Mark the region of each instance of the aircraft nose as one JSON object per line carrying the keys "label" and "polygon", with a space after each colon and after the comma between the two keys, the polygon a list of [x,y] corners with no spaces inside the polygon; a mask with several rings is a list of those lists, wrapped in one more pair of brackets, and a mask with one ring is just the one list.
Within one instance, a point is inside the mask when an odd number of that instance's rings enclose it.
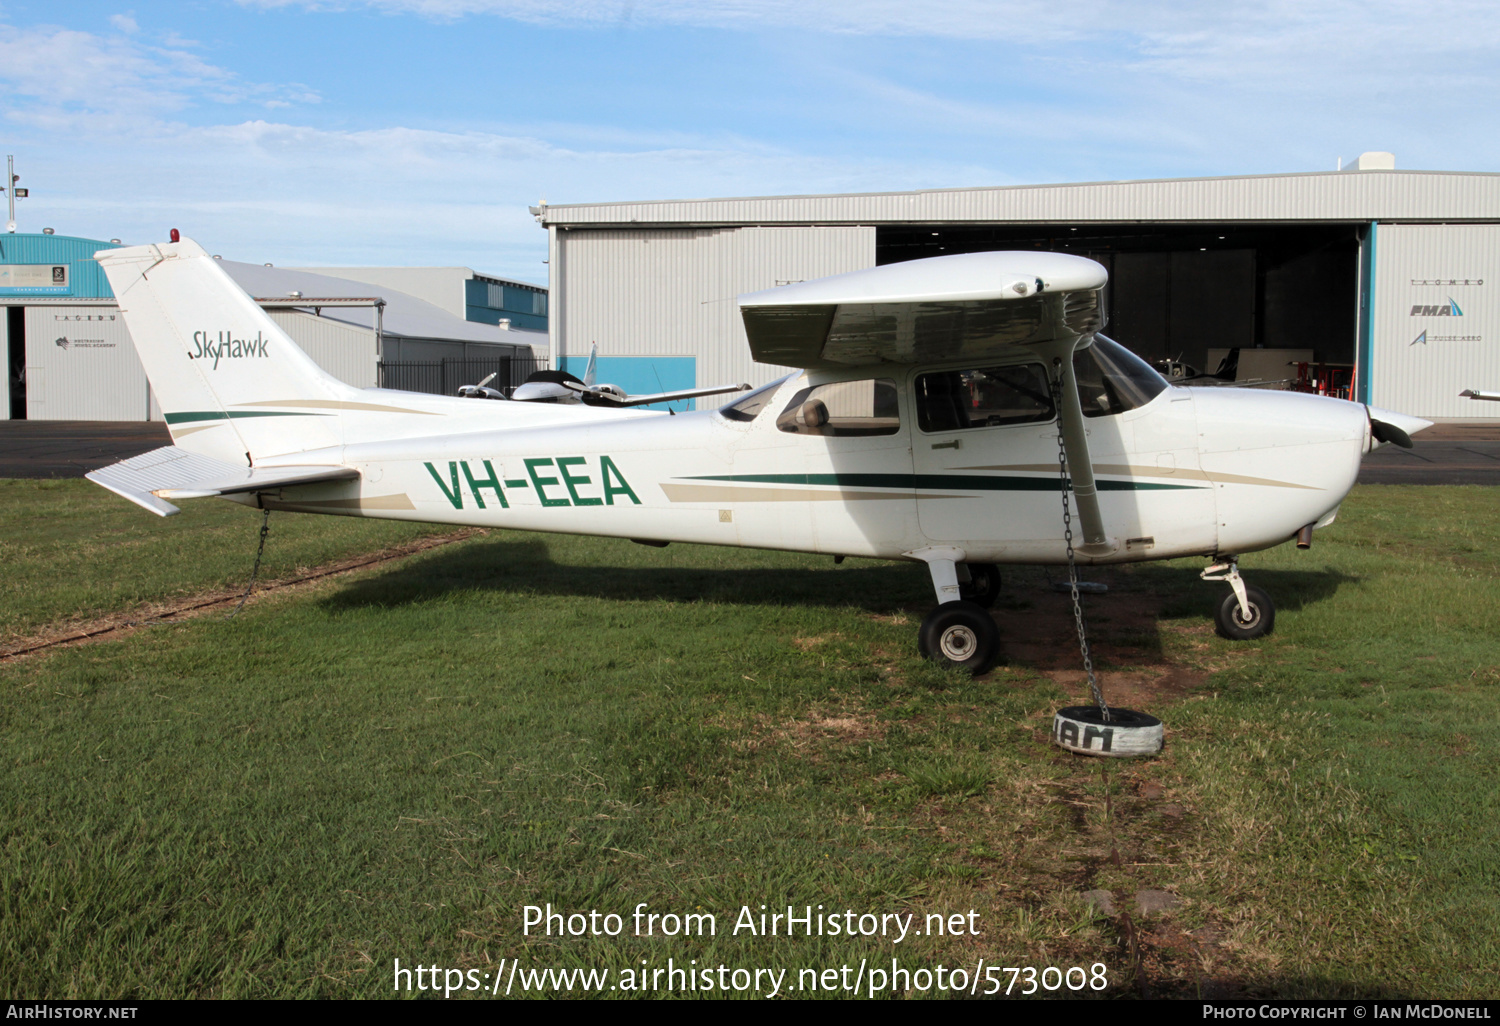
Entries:
{"label": "aircraft nose", "polygon": [[1414,416],[1367,405],[1371,429],[1367,452],[1389,443],[1405,448],[1411,448],[1412,444],[1410,436],[1433,426],[1433,422]]}

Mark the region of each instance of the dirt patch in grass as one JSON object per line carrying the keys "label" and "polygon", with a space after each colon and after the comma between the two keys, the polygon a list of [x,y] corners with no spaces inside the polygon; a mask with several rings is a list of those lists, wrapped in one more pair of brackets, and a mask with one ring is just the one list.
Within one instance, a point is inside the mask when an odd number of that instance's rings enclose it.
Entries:
{"label": "dirt patch in grass", "polygon": [[[174,623],[229,609],[242,600],[243,590],[216,590],[166,603],[146,603],[111,616],[49,625],[45,630],[11,639],[8,647],[0,653],[0,660],[18,659],[59,647],[68,647],[127,636],[141,629],[163,623]],[[256,583],[252,599],[261,593],[306,587],[321,580],[389,562],[486,533],[481,529],[466,529],[449,534],[425,537],[408,543],[310,568],[299,568],[295,576]]]}
{"label": "dirt patch in grass", "polygon": [[[1161,598],[1148,593],[1114,590],[1105,595],[1087,597],[1084,609],[1095,673],[1108,702],[1126,707],[1149,710],[1180,701],[1203,688],[1211,670],[1179,664],[1162,649]],[[1088,695],[1070,596],[1049,591],[1033,594],[1030,609],[996,610],[994,616],[1001,630],[1003,658],[1009,666],[1033,668],[1071,694]]]}

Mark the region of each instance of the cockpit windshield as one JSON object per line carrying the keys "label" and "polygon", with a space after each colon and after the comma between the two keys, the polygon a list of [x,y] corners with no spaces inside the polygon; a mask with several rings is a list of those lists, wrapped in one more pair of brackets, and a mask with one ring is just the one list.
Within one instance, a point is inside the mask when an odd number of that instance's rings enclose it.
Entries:
{"label": "cockpit windshield", "polygon": [[1095,334],[1092,346],[1074,352],[1074,369],[1084,415],[1088,417],[1110,416],[1145,405],[1168,387],[1168,382],[1143,360],[1106,336]]}

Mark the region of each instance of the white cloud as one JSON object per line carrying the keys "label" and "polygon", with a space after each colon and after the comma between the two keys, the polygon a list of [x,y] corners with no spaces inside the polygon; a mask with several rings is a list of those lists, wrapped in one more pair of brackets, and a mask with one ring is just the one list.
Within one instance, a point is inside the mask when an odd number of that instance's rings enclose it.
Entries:
{"label": "white cloud", "polygon": [[[33,228],[48,223],[63,233],[141,241],[162,237],[175,226],[225,257],[290,264],[468,263],[485,270],[544,282],[545,235],[526,211],[544,196],[556,202],[815,191],[854,191],[992,179],[992,171],[972,166],[825,158],[721,139],[682,140],[671,146],[568,148],[534,136],[403,128],[343,132],[267,121],[200,127],[142,117],[125,126],[103,115],[74,114],[70,122],[46,125],[48,138],[86,140],[40,152],[26,163],[27,180],[37,184],[26,215]],[[98,168],[109,167],[109,190],[101,190]]]}
{"label": "white cloud", "polygon": [[117,14],[110,17],[110,22],[116,29],[127,34],[136,34],[139,30],[139,25],[133,16],[133,12],[126,14]]}
{"label": "white cloud", "polygon": [[[1410,90],[1456,83],[1496,85],[1493,54],[1500,43],[1500,16],[1487,0],[1243,0],[1237,3],[1203,3],[1199,0],[1081,0],[1067,4],[1046,0],[693,0],[239,0],[248,7],[332,10],[366,9],[443,21],[485,15],[559,28],[694,27],[759,33],[793,31],[851,36],[988,42],[1001,46],[1004,61],[1030,54],[1093,69],[1106,91],[1112,74],[1145,73],[1186,86],[1214,82],[1284,94],[1316,85],[1339,96],[1356,96],[1401,85]],[[972,52],[960,51],[954,59],[973,58]]]}
{"label": "white cloud", "polygon": [[[149,46],[134,36],[105,36],[58,27],[17,28],[0,24],[0,81],[4,95],[0,102],[11,112],[32,121],[54,119],[69,111],[105,112],[120,115],[179,111],[201,101],[225,104],[317,103],[317,92],[296,83],[275,84],[250,82],[232,71],[209,63],[180,46]],[[127,18],[117,14],[111,21]]]}

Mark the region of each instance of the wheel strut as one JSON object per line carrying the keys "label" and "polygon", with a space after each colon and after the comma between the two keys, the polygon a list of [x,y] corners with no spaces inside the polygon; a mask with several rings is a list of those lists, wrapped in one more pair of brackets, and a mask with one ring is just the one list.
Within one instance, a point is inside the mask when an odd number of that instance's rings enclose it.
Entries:
{"label": "wheel strut", "polygon": [[1239,614],[1248,619],[1250,606],[1245,583],[1238,570],[1238,556],[1227,556],[1224,562],[1214,564],[1204,569],[1200,574],[1201,579],[1207,581],[1227,581],[1234,593],[1239,605]]}

